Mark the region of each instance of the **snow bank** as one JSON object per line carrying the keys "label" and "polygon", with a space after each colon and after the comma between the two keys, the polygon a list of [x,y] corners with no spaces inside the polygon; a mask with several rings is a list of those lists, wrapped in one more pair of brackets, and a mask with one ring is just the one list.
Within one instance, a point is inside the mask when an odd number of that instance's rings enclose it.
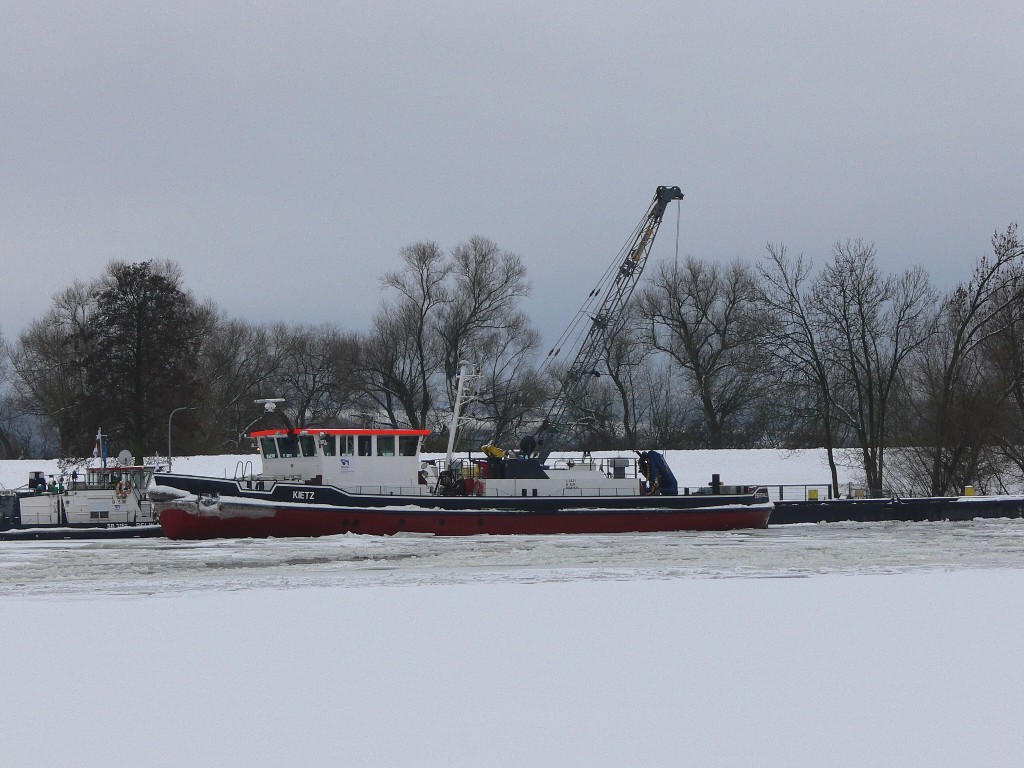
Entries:
{"label": "snow bank", "polygon": [[[733,485],[828,485],[831,481],[826,452],[822,449],[781,450],[777,449],[751,449],[747,450],[673,450],[665,452],[668,463],[682,486],[692,487],[709,484],[712,474],[719,474],[722,483]],[[840,485],[855,481],[857,474],[855,466],[846,461],[846,453],[842,452],[843,465],[839,469]]]}

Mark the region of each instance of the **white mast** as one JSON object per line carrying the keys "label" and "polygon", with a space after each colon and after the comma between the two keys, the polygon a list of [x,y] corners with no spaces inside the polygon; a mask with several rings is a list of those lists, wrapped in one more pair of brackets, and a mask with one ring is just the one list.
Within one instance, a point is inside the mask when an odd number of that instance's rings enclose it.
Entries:
{"label": "white mast", "polygon": [[461,419],[461,410],[465,402],[472,399],[473,393],[465,393],[468,380],[479,378],[479,374],[472,373],[470,363],[460,360],[460,367],[457,379],[457,392],[452,417],[449,428],[449,434],[445,467],[450,467],[452,460],[457,430]]}

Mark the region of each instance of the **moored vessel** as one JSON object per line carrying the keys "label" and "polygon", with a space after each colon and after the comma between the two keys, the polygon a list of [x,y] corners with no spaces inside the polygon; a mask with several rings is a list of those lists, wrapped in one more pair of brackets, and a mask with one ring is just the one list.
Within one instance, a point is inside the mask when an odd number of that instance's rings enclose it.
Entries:
{"label": "moored vessel", "polygon": [[442,535],[596,533],[765,528],[772,508],[764,488],[709,487],[681,493],[662,455],[651,450],[632,457],[563,459],[546,463],[522,451],[502,452],[492,448],[477,460],[422,461],[418,451],[427,430],[285,429],[255,432],[264,466],[262,474],[223,479],[157,473],[149,490],[166,536],[173,539],[287,536],[316,536],[349,533],[382,534],[414,533]]}
{"label": "moored vessel", "polygon": [[[42,471],[32,471],[25,486],[0,494],[0,534],[6,538],[31,538],[84,537],[90,532],[109,531],[116,528],[133,528],[131,535],[158,535],[157,522],[146,490],[155,469],[155,465],[136,465],[125,451],[123,462],[75,468],[64,473],[49,475]],[[25,531],[41,531],[39,535],[30,535]]]}
{"label": "moored vessel", "polygon": [[[574,411],[587,411],[587,383],[600,374],[600,354],[623,321],[623,310],[639,280],[667,206],[684,198],[678,186],[658,186],[649,209],[598,288],[591,292],[577,317],[588,317],[588,328],[539,427],[510,452],[488,444],[481,460],[454,459],[453,450],[468,369],[462,365],[448,436],[448,453],[443,461],[421,461],[420,450],[426,429],[386,429],[286,428],[254,432],[264,467],[260,475],[240,471],[230,480],[158,473],[150,492],[166,535],[172,539],[248,536],[313,536],[346,533],[396,534],[405,532],[441,535],[595,533],[766,528],[772,505],[764,488],[710,486],[693,493],[681,489],[663,456],[654,450],[595,460],[586,455],[549,461],[552,442],[572,431]],[[272,412],[279,400],[258,400]],[[560,343],[547,360],[553,361],[563,348]]]}

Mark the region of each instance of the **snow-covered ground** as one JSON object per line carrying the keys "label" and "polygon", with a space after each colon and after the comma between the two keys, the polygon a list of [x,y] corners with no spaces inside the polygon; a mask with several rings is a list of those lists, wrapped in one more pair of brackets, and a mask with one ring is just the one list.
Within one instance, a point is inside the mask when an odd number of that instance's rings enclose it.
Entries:
{"label": "snow-covered ground", "polygon": [[1024,588],[1024,521],[987,520],[966,523],[788,526],[764,531],[596,536],[432,538],[343,536],[312,540],[6,542],[0,545],[0,622],[4,635],[1,765],[264,766],[379,765],[412,766],[616,766],[629,765],[890,766],[1018,765],[1024,758],[1024,736],[1012,719],[1024,694],[1024,667],[1019,660],[1024,621],[1019,596]]}
{"label": "snow-covered ground", "polygon": [[[0,766],[635,766],[903,766],[1020,765],[1024,759],[1024,735],[1013,719],[1024,696],[1024,666],[1019,659],[1024,627],[1024,520],[979,520],[963,523],[803,525],[724,533],[461,538],[340,536],[317,539],[172,542],[161,539],[0,543],[0,616],[4,653],[0,692]],[[783,472],[747,456],[730,467],[672,455],[673,468],[684,483],[699,484],[718,471],[726,482],[762,482],[761,471]],[[238,456],[174,460],[176,471],[231,476]],[[804,482],[813,457],[792,455],[792,482]],[[5,461],[0,477],[9,488],[39,462],[10,471]]]}

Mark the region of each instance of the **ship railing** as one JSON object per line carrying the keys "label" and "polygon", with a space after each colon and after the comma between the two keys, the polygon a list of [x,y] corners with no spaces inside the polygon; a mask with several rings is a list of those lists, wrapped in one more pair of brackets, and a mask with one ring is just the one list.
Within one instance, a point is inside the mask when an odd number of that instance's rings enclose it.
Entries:
{"label": "ship railing", "polygon": [[[542,495],[549,498],[562,497],[594,497],[627,496],[633,497],[637,495],[636,489],[631,488],[585,487],[578,487],[559,490],[558,492]],[[534,496],[532,486],[528,481],[522,485],[511,489],[484,486],[482,493],[474,494],[481,497],[517,498]]]}
{"label": "ship railing", "polygon": [[252,460],[241,461],[240,459],[236,464],[233,479],[244,481],[254,479],[254,470]]}
{"label": "ship railing", "polygon": [[830,484],[777,484],[765,486],[772,501],[818,501],[829,500],[833,498],[832,488]]}
{"label": "ship railing", "polygon": [[582,467],[590,471],[599,472],[609,478],[627,479],[633,479],[640,476],[637,459],[633,457],[622,456],[594,458],[586,454],[580,456],[567,456],[550,458],[545,465],[546,469],[566,471]]}
{"label": "ship railing", "polygon": [[[429,486],[420,485],[414,486],[360,486],[343,486],[342,490],[351,493],[362,495],[375,495],[405,497],[420,497],[432,495]],[[580,497],[635,496],[637,490],[629,488],[585,487],[578,487],[563,490],[555,496]],[[514,490],[509,490],[484,486],[482,493],[476,494],[482,497],[493,497],[514,498],[526,495],[531,495],[531,489],[526,485]]]}
{"label": "ship railing", "polygon": [[399,496],[404,497],[414,497],[427,496],[431,495],[429,487],[425,485],[395,486],[369,486],[363,485],[355,486],[345,485],[340,488],[349,493],[364,495]]}
{"label": "ship railing", "polygon": [[839,493],[834,493],[831,484],[825,483],[817,484],[765,484],[772,501],[823,501],[837,499],[880,499],[893,498],[898,495],[894,493],[892,489],[871,489],[854,486],[851,482],[841,487]]}
{"label": "ship railing", "polygon": [[[549,457],[542,466],[546,470],[561,472],[583,469],[602,474],[605,478],[626,479],[635,479],[641,477],[636,457],[619,456],[594,458],[585,453],[580,455]],[[488,463],[486,459],[470,456],[457,458],[449,465],[442,459],[433,460],[433,465],[439,472],[447,470],[453,472],[458,479],[475,479],[488,477]]]}
{"label": "ship railing", "polygon": [[591,497],[614,496],[636,496],[637,492],[635,488],[627,488],[613,487],[614,488],[601,487],[591,488],[581,487],[575,488],[567,488],[563,489],[560,495],[564,497]]}

